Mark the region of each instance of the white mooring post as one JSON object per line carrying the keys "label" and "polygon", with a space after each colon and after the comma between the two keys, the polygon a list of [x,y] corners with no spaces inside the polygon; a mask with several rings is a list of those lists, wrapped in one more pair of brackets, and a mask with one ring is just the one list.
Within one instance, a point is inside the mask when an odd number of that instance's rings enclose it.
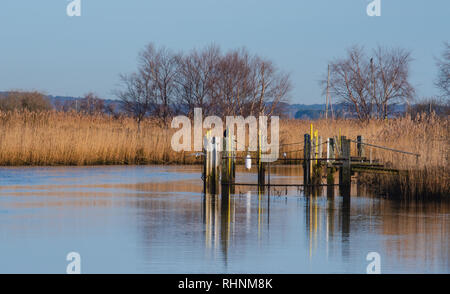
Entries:
{"label": "white mooring post", "polygon": [[214,194],[218,193],[219,182],[219,178],[220,154],[219,149],[220,143],[220,137],[210,137],[209,132],[204,139],[204,150],[205,154],[204,165],[204,177],[203,175],[204,183],[204,192],[210,194]]}
{"label": "white mooring post", "polygon": [[335,139],[333,138],[328,138],[327,145],[327,163],[329,164],[334,160],[335,156]]}

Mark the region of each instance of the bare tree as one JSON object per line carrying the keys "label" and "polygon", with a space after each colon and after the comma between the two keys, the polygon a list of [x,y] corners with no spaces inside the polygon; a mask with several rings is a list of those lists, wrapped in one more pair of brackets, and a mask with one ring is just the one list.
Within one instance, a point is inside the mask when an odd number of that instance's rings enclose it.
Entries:
{"label": "bare tree", "polygon": [[280,102],[286,102],[289,98],[288,96],[291,89],[291,86],[289,74],[278,71],[273,63],[269,60],[265,60],[255,55],[250,65],[251,69],[250,82],[250,86],[251,94],[249,114],[255,115],[256,114],[263,114],[269,116],[273,114],[279,115],[283,110]]}
{"label": "bare tree", "polygon": [[138,74],[137,73],[133,73],[129,75],[120,75],[121,82],[124,88],[123,90],[117,90],[116,95],[122,102],[122,106],[125,112],[134,117],[135,117],[138,124],[138,129],[140,129],[140,124],[143,119],[148,112],[151,104],[154,100],[154,93],[152,85],[150,81],[147,76]]}
{"label": "bare tree", "polygon": [[372,99],[375,102],[378,115],[378,118],[386,118],[390,112],[389,111],[388,106],[393,103],[400,102],[405,102],[409,104],[413,97],[414,93],[414,89],[408,80],[409,76],[409,64],[411,60],[410,53],[403,49],[393,49],[389,50],[381,47],[378,47],[374,52],[374,59],[371,67],[375,69],[373,71],[375,76],[372,80],[371,86],[374,89]]}
{"label": "bare tree", "polygon": [[176,83],[176,76],[178,72],[178,64],[179,57],[173,54],[170,50],[163,48],[156,49],[153,44],[149,44],[139,55],[137,72],[127,75],[119,75],[124,89],[116,91],[116,95],[123,103],[123,107],[126,112],[135,117],[139,125],[144,117],[148,114],[157,118],[161,124],[167,126],[168,120],[174,113],[174,106]]}
{"label": "bare tree", "polygon": [[[414,94],[414,90],[408,80],[409,74],[410,53],[402,49],[386,49],[381,46],[372,51],[372,57],[368,58],[362,47],[354,46],[347,51],[347,57],[336,60],[330,64],[330,75],[329,88],[332,95],[336,96],[352,110],[360,120],[367,120],[372,117],[383,119],[389,115],[390,111],[389,106],[398,102],[409,102],[412,98]],[[327,79],[323,79],[321,82],[325,92],[326,89]]]}
{"label": "bare tree", "polygon": [[444,51],[441,58],[437,60],[437,64],[439,71],[437,80],[435,84],[447,98],[450,98],[450,42],[449,44],[448,42],[443,45],[445,46]]}
{"label": "bare tree", "polygon": [[224,116],[233,115],[245,115],[246,110],[245,106],[247,105],[250,96],[249,77],[251,70],[249,65],[250,59],[248,52],[244,49],[232,50],[220,58],[214,76],[213,93],[211,102],[216,112]]}
{"label": "bare tree", "polygon": [[163,125],[167,126],[169,122],[169,118],[174,114],[174,107],[177,83],[176,84],[179,64],[180,55],[175,55],[168,49],[164,47],[158,48],[157,50],[153,44],[149,44],[144,51],[141,52],[139,60],[139,75],[143,77],[143,79],[149,81],[151,96],[150,110],[152,115],[158,118]]}
{"label": "bare tree", "polygon": [[271,61],[248,53],[246,49],[240,49],[231,51],[221,58],[215,74],[213,89],[213,104],[217,106],[217,111],[226,115],[265,115],[269,116],[281,110],[279,102],[288,100],[291,87],[289,74],[279,71]]}
{"label": "bare tree", "polygon": [[192,114],[195,107],[201,107],[205,115],[218,115],[222,116],[233,115],[271,115],[280,111],[279,102],[287,100],[291,88],[289,75],[278,70],[272,62],[251,54],[245,49],[231,50],[222,55],[219,47],[212,45],[200,50],[194,50],[186,54],[175,54],[171,51],[163,47],[158,49],[151,43],[139,54],[138,69],[134,74],[120,76],[124,88],[115,94],[123,101],[125,111],[137,118],[138,124],[147,114],[156,117],[163,125],[167,126],[170,118],[178,113]]}
{"label": "bare tree", "polygon": [[194,108],[199,107],[203,109],[203,113],[207,115],[212,114],[213,108],[212,99],[214,80],[214,75],[221,57],[219,47],[212,45],[201,51],[194,50],[185,56],[179,57],[179,74],[177,79],[178,89],[178,110],[189,115],[192,115]]}

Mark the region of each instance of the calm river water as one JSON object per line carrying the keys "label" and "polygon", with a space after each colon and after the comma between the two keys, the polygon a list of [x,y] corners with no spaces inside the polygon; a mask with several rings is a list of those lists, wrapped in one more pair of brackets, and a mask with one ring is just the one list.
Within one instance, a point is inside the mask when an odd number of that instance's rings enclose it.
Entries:
{"label": "calm river water", "polygon": [[[326,190],[308,198],[297,188],[273,187],[270,192],[258,193],[256,187],[248,186],[237,187],[230,197],[219,195],[203,195],[200,166],[109,166],[93,167],[0,168],[0,273],[65,273],[68,262],[65,258],[69,252],[78,252],[81,257],[81,273],[366,273],[368,252],[377,252],[381,256],[381,273],[450,273],[450,204],[444,203],[409,204],[368,196],[359,186],[353,189],[350,201],[344,201],[336,191],[334,198],[327,195]],[[271,176],[272,183],[301,183],[300,168],[293,166],[273,168]],[[256,175],[238,169],[237,182],[256,182]]]}

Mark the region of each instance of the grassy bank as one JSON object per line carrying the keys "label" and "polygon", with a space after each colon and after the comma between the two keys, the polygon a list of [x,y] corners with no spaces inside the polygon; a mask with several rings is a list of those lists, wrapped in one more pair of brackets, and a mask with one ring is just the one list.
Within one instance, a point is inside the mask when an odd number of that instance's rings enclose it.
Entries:
{"label": "grassy bank", "polygon": [[[40,113],[26,112],[0,112],[0,165],[5,166],[32,165],[87,165],[110,164],[187,164],[197,162],[190,152],[182,153],[171,151],[170,142],[174,130],[162,128],[150,119],[144,120],[139,131],[135,120],[128,118],[115,118],[104,115],[85,116],[81,114],[49,111]],[[321,120],[313,121],[314,127],[324,139],[341,134],[354,139],[358,135],[364,135],[366,142],[420,154],[418,162],[415,157],[372,148],[372,157],[381,159],[392,167],[412,171],[407,176],[370,178],[373,183],[383,181],[386,186],[391,185],[412,194],[416,191],[443,194],[449,192],[448,155],[450,148],[450,131],[448,119],[439,119],[432,115],[413,118],[401,118],[384,121],[374,120],[364,124],[354,120]],[[304,134],[309,132],[311,121],[283,120],[280,124],[280,144],[302,143]],[[302,157],[302,144],[286,145],[280,150],[281,154],[285,152],[288,158]],[[352,147],[352,153],[357,148]],[[394,189],[387,189],[393,193]]]}

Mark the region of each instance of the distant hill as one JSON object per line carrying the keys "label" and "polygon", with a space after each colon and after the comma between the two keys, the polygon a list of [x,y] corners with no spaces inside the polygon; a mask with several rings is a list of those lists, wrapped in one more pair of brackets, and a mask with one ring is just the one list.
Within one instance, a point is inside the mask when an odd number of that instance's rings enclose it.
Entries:
{"label": "distant hill", "polygon": [[[75,106],[77,101],[79,102],[84,98],[82,97],[61,96],[55,96],[49,95],[48,97],[52,105],[56,108],[60,106],[66,105],[71,103],[75,103]],[[117,100],[109,99],[102,99],[104,102],[105,106],[114,105],[118,110],[120,107],[121,101]]]}

